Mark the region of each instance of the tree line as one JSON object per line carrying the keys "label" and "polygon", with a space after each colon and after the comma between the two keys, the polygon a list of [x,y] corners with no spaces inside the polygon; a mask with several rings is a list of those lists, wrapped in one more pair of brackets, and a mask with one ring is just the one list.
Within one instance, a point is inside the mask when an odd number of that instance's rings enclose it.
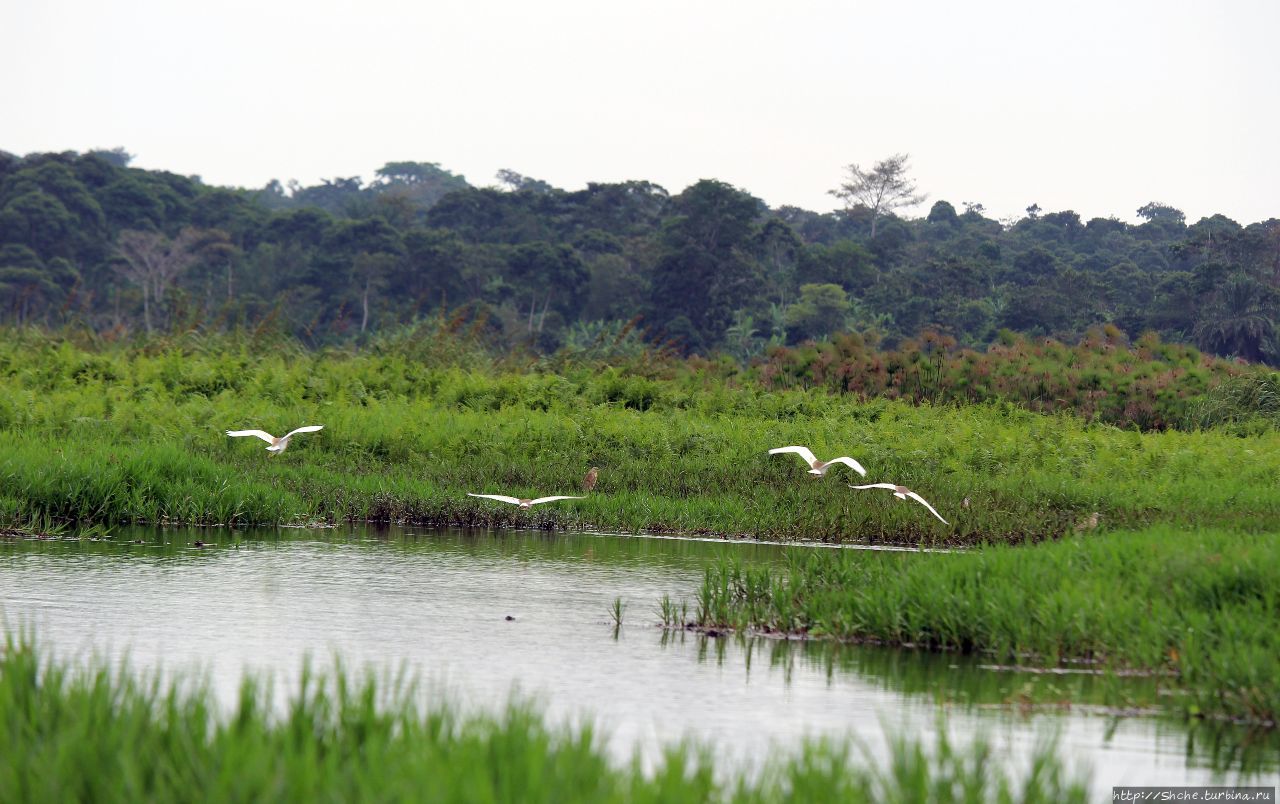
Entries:
{"label": "tree line", "polygon": [[767,204],[740,188],[704,179],[674,195],[652,182],[593,183],[572,192],[504,169],[491,186],[478,186],[432,162],[389,162],[370,179],[336,178],[311,186],[273,182],[258,190],[208,186],[196,177],[130,167],[127,151],[0,154],[0,322],[48,326],[76,324],[113,332],[272,326],[316,345],[345,341],[441,312],[471,320],[499,343],[547,352],[592,342],[630,320],[654,341],[691,353],[727,353],[744,362],[779,346],[855,331],[891,344],[929,329],[967,346],[985,346],[1002,330],[1075,341],[1095,326],[1109,324],[1135,340],[1145,332],[1249,361],[1280,362],[1280,219],[1243,225],[1219,214],[1188,224],[1181,210],[1154,201],[1137,210],[1140,224],[1030,206],[1019,220],[994,221],[979,203],[935,201],[920,218],[898,214],[923,200],[910,180],[906,155],[894,155],[866,169],[851,164],[832,190],[844,207],[827,213]]}

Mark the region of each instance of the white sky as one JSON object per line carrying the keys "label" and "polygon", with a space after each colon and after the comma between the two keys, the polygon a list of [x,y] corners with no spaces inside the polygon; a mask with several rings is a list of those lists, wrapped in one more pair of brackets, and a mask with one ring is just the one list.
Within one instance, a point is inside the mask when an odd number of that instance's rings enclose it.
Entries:
{"label": "white sky", "polygon": [[208,183],[260,187],[268,181],[358,175],[368,180],[385,161],[433,161],[483,186],[503,167],[573,190],[589,181],[652,180],[674,193],[701,178],[721,178],[777,205],[829,210],[844,165],[908,151],[915,179],[932,200],[982,202],[993,217],[1020,216],[1027,205],[1133,220],[1136,207],[1155,199],[1183,209],[1191,220],[1219,211],[1244,223],[1280,216],[1280,2],[1273,0],[894,1],[565,0],[355,1],[7,0],[0,22],[0,149],[18,153],[122,146],[136,155],[135,166],[199,175]]}

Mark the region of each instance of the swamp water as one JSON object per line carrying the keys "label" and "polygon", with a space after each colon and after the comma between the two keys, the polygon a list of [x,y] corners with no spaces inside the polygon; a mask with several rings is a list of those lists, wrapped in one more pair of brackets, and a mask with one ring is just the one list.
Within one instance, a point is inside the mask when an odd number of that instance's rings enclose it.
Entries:
{"label": "swamp water", "polygon": [[[1280,768],[1275,735],[1252,736],[1232,728],[1188,727],[1154,716],[1114,718],[1091,703],[1156,700],[1157,684],[1151,679],[1102,679],[1085,675],[1043,676],[982,669],[982,659],[880,648],[733,636],[715,638],[660,628],[657,604],[664,594],[695,609],[695,594],[708,563],[730,555],[745,561],[780,561],[787,550],[828,548],[524,531],[506,532],[355,527],[330,530],[205,531],[180,529],[115,531],[110,540],[9,540],[0,542],[0,616],[9,628],[32,627],[42,647],[63,658],[128,657],[131,668],[202,675],[221,701],[232,701],[244,671],[273,679],[278,692],[293,688],[305,658],[322,669],[338,654],[345,668],[408,673],[467,707],[500,707],[514,694],[537,701],[554,720],[592,718],[621,762],[686,737],[712,745],[723,768],[744,768],[811,735],[852,736],[874,757],[886,755],[886,738],[922,738],[929,744],[940,725],[961,745],[979,734],[1023,767],[1035,747],[1054,735],[1069,769],[1088,773],[1096,797],[1109,797],[1111,785],[1271,782]],[[613,627],[611,608],[616,597],[625,603],[622,628]]]}

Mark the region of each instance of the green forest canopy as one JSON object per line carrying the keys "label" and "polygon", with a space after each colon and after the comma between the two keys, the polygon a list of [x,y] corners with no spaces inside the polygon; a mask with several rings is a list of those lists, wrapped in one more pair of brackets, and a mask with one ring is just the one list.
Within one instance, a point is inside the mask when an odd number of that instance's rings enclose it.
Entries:
{"label": "green forest canopy", "polygon": [[1178,209],[1154,202],[1137,210],[1141,224],[1030,208],[1014,223],[985,218],[981,205],[937,201],[917,220],[852,202],[846,210],[822,213],[787,206],[772,208],[738,187],[703,179],[675,195],[651,182],[592,183],[573,192],[504,169],[496,186],[478,187],[434,163],[390,162],[371,179],[335,178],[310,187],[273,181],[260,191],[208,186],[195,177],[131,168],[124,149],[84,153],[0,154],[0,322],[57,326],[72,323],[121,332],[195,326],[213,328],[270,324],[313,344],[338,342],[443,310],[479,319],[500,342],[548,351],[591,340],[620,321],[638,320],[650,339],[693,353],[725,352],[743,360],[762,354],[768,345],[823,339],[842,331],[870,332],[890,343],[931,329],[970,347],[989,344],[1001,329],[1074,341],[1098,324],[1111,324],[1133,339],[1148,331],[1225,356],[1280,364],[1280,219],[1244,225],[1218,214],[1188,225]]}

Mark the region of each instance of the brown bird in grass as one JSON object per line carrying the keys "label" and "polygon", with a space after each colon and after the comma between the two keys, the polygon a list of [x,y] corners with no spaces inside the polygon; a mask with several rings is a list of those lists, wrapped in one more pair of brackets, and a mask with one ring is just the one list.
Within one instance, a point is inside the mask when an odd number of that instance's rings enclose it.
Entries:
{"label": "brown bird in grass", "polygon": [[585,492],[591,492],[594,488],[597,482],[598,476],[598,467],[592,466],[584,478],[582,483],[582,487]]}
{"label": "brown bird in grass", "polygon": [[862,465],[854,459],[846,456],[837,457],[825,462],[817,460],[813,453],[805,446],[788,446],[769,450],[768,454],[772,455],[783,453],[796,453],[810,466],[809,473],[821,478],[833,465],[838,463],[847,465],[864,477],[867,473]]}
{"label": "brown bird in grass", "polygon": [[534,505],[561,500],[576,499],[583,499],[586,497],[576,496],[568,496],[560,495],[529,499],[493,494],[483,494],[467,493],[468,496],[491,499],[511,504],[516,505],[522,509],[526,509],[530,508]]}
{"label": "brown bird in grass", "polygon": [[1088,530],[1092,530],[1097,528],[1099,524],[1099,513],[1095,511],[1088,518],[1081,522],[1077,523],[1074,527],[1074,532],[1082,532]]}

